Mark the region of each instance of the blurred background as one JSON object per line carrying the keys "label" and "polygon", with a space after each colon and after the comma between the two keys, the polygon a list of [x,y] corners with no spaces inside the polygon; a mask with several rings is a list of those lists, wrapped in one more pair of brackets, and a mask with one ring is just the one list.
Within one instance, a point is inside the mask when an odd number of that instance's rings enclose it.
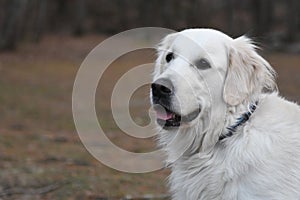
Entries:
{"label": "blurred background", "polygon": [[[74,79],[82,61],[91,50],[107,37],[132,28],[154,26],[180,30],[192,27],[206,27],[218,29],[233,37],[247,34],[263,47],[262,54],[278,72],[278,83],[281,94],[288,99],[296,102],[300,100],[299,88],[300,84],[300,1],[296,0],[155,0],[148,1],[134,0],[0,0],[0,174],[0,199],[167,199],[166,179],[170,172],[166,169],[145,174],[127,174],[106,167],[92,157],[85,149],[80,141],[75,129],[72,116],[72,90]],[[110,104],[110,96],[115,83],[128,70],[140,64],[153,62],[155,58],[154,50],[146,49],[128,53],[113,62],[99,83],[96,96],[98,117],[108,137],[117,145],[133,152],[147,152],[156,148],[153,138],[145,139],[137,139],[127,136],[117,127],[111,115]],[[133,119],[137,124],[144,125],[149,122],[148,112],[149,106],[148,95],[149,87],[143,86],[134,93],[130,105],[130,110]],[[112,46],[107,52],[113,52],[117,46]]]}
{"label": "blurred background", "polygon": [[59,33],[67,33],[74,36],[82,36],[88,33],[114,34],[132,28],[147,26],[153,26],[164,27],[178,30],[190,27],[212,27],[217,28],[233,36],[237,36],[246,33],[259,39],[270,43],[272,48],[283,48],[284,44],[293,42],[299,39],[299,16],[300,2],[296,0],[198,0],[181,1],[177,0],[153,0],[149,2],[137,0],[116,0],[112,1],[108,0],[39,0],[0,0],[0,6],[1,10],[0,19],[1,40],[0,49],[14,49],[20,41],[26,40],[37,42],[45,35]]}

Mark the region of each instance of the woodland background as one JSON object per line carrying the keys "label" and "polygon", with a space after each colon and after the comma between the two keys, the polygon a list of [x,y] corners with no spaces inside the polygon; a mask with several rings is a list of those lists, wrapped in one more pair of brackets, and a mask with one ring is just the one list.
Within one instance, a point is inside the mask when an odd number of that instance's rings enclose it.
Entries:
{"label": "woodland background", "polygon": [[152,0],[150,1],[140,0],[30,0],[0,0],[0,49],[14,49],[20,41],[24,40],[39,41],[42,36],[49,33],[66,32],[76,36],[80,36],[92,32],[97,33],[112,34],[132,28],[147,26],[155,26],[169,28],[177,30],[189,27],[211,27],[219,29],[233,36],[235,36],[247,33],[252,36],[257,37],[262,41],[270,43],[272,48],[281,48],[284,43],[290,43],[299,39],[300,17],[300,1],[296,0],[190,0],[186,1],[176,0]]}

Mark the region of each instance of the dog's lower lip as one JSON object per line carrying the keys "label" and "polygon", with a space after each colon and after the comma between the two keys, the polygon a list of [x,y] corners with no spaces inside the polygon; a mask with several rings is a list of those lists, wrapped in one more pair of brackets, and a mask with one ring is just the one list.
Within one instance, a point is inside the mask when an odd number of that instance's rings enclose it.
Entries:
{"label": "dog's lower lip", "polygon": [[170,113],[172,116],[172,118],[164,119],[166,118],[157,118],[157,123],[165,129],[175,128],[179,127],[182,123],[186,123],[190,122],[196,118],[198,118],[197,117],[201,111],[201,109],[200,107],[194,111],[187,115],[182,116],[161,105],[154,105],[154,109],[158,112],[163,108],[169,117]]}
{"label": "dog's lower lip", "polygon": [[197,109],[189,114],[184,116],[181,116],[181,121],[184,122],[189,122],[193,120],[198,116],[201,111],[201,110],[200,106],[199,109]]}

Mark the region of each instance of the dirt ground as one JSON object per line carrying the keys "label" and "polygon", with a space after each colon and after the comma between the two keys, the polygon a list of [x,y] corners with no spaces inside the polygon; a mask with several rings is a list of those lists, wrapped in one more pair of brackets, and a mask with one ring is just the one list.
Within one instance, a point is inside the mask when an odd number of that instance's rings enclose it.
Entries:
{"label": "dirt ground", "polygon": [[[105,166],[91,156],[82,144],[75,130],[72,115],[72,89],[77,70],[85,57],[93,48],[103,40],[104,36],[91,35],[80,38],[74,38],[67,36],[61,35],[59,36],[47,36],[38,44],[30,44],[26,43],[20,46],[16,52],[6,52],[0,54],[0,166],[0,199],[92,199],[119,198],[127,196],[139,197],[151,194],[159,196],[166,193],[166,183],[169,170],[164,170],[142,174],[131,174],[119,172]],[[99,119],[112,142],[124,148],[136,152],[146,152],[155,148],[154,141],[150,139],[135,139],[124,135],[113,122],[109,107],[109,98],[115,82],[122,74],[134,66],[154,59],[154,54],[150,49],[131,54],[119,59],[106,73],[103,80],[99,82],[98,90],[102,92],[102,96],[97,96],[97,111]],[[299,90],[300,82],[300,56],[281,53],[265,53],[265,56],[277,71],[279,88],[283,96],[290,100],[299,102],[300,98]],[[146,124],[149,120],[147,116],[149,102],[147,101],[148,85],[134,93],[133,103],[130,108],[134,119],[139,123]]]}

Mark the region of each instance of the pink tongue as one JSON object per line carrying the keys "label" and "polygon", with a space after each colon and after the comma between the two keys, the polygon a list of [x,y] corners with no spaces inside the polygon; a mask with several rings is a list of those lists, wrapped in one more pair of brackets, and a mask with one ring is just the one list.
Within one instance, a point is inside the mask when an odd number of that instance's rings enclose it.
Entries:
{"label": "pink tongue", "polygon": [[168,120],[172,118],[173,114],[171,113],[161,112],[157,111],[159,112],[156,112],[157,116],[157,118],[164,120]]}

